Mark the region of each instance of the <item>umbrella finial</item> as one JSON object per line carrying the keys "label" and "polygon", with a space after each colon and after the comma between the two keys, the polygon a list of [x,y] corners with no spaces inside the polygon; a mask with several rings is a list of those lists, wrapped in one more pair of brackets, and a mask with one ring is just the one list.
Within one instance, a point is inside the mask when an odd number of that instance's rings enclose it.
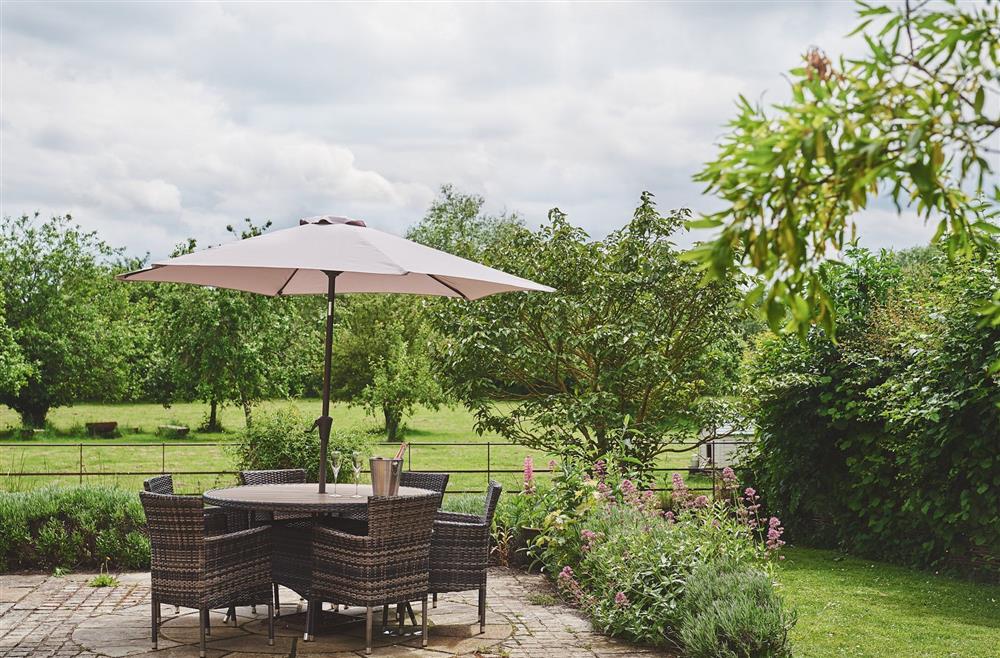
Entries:
{"label": "umbrella finial", "polygon": [[366,223],[362,220],[339,216],[327,215],[304,218],[299,220],[299,225],[311,224],[320,225],[327,225],[344,224],[354,226],[365,227]]}

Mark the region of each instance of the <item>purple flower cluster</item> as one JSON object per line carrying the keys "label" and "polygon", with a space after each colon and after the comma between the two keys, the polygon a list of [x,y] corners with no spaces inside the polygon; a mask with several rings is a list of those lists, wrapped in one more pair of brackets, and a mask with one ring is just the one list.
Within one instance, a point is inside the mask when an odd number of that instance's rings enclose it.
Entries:
{"label": "purple flower cluster", "polygon": [[525,457],[524,462],[524,482],[523,489],[525,493],[534,493],[535,489],[533,458],[530,455]]}
{"label": "purple flower cluster", "polygon": [[781,537],[784,531],[780,521],[777,517],[769,517],[766,545],[767,549],[771,552],[775,551],[785,544]]}
{"label": "purple flower cluster", "polygon": [[619,607],[627,607],[629,604],[629,600],[627,596],[623,591],[618,591],[614,598],[615,604]]}
{"label": "purple flower cluster", "polygon": [[679,509],[685,509],[690,507],[691,495],[689,490],[680,473],[674,473],[672,477],[672,493],[674,505]]}
{"label": "purple flower cluster", "polygon": [[561,591],[565,594],[575,603],[579,605],[590,605],[593,601],[593,597],[585,592],[577,581],[574,573],[571,567],[567,565],[560,572],[557,578],[557,585]]}

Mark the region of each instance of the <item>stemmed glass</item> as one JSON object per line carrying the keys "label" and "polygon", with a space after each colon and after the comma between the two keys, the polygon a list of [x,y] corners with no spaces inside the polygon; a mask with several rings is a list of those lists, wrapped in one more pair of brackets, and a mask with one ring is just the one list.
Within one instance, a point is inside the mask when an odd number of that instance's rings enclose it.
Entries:
{"label": "stemmed glass", "polygon": [[351,497],[360,498],[359,489],[359,483],[361,471],[363,467],[363,457],[361,453],[357,451],[352,452],[352,463],[355,485],[355,494]]}
{"label": "stemmed glass", "polygon": [[333,491],[333,495],[337,497],[337,483],[343,460],[343,453],[338,450],[334,450],[331,454],[331,465],[334,476]]}

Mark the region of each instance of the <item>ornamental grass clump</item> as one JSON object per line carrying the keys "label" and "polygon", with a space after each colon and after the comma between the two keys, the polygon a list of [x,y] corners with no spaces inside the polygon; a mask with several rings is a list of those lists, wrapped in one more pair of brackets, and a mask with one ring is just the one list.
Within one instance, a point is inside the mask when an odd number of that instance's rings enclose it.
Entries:
{"label": "ornamental grass clump", "polygon": [[[554,480],[552,500],[558,503],[546,519],[538,549],[548,573],[553,574],[562,596],[588,614],[596,627],[609,634],[652,645],[667,646],[687,653],[689,640],[699,647],[709,646],[709,631],[714,629],[717,653],[702,653],[697,655],[757,657],[786,655],[788,648],[787,632],[795,618],[784,610],[773,586],[773,561],[782,545],[780,520],[763,518],[757,499],[740,490],[731,470],[723,475],[725,490],[717,501],[691,494],[680,476],[673,476],[673,509],[662,510],[655,495],[623,471],[618,460],[610,459],[589,469],[566,463]],[[690,596],[692,578],[704,571],[724,571],[738,587],[712,590],[716,608]],[[748,649],[729,640],[730,630],[746,641]],[[764,602],[760,612],[750,615],[750,601]]]}

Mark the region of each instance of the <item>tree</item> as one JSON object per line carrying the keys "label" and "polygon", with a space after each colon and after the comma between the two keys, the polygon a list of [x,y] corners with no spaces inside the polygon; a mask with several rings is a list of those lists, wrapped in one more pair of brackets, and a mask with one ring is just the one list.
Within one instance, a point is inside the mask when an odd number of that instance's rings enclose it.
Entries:
{"label": "tree", "polygon": [[[334,340],[333,368],[331,375],[331,394],[334,399],[363,405],[373,414],[382,413],[388,440],[396,440],[403,417],[418,403],[436,407],[442,400],[439,387],[434,383],[429,363],[428,346],[431,339],[424,308],[425,300],[407,295],[350,295],[338,300],[338,315]],[[414,372],[401,372],[411,367]]]}
{"label": "tree", "polygon": [[[564,454],[592,458],[619,447],[647,464],[673,440],[678,423],[699,421],[703,397],[725,392],[737,365],[741,349],[738,314],[733,308],[738,293],[733,279],[698,287],[700,275],[694,266],[681,262],[670,238],[690,215],[685,209],[661,216],[650,194],[645,192],[631,222],[602,240],[592,241],[557,209],[550,212],[548,224],[536,231],[517,226],[501,233],[484,252],[487,264],[557,288],[555,294],[507,294],[476,301],[447,303],[434,316],[441,335],[441,361],[454,392],[477,416],[477,429],[498,431],[506,438],[525,445]],[[513,409],[498,404],[514,401]]]}
{"label": "tree", "polygon": [[362,391],[361,399],[371,415],[382,412],[385,424],[386,440],[392,442],[402,439],[402,421],[405,416],[411,414],[417,404],[436,409],[444,399],[443,393],[432,372],[430,360],[425,349],[420,349],[420,342],[409,343],[403,339],[401,330],[393,334],[387,355],[372,359],[372,382]]}
{"label": "tree", "polygon": [[[790,71],[791,99],[769,111],[740,97],[738,114],[717,155],[695,178],[727,203],[725,208],[690,225],[720,228],[716,238],[690,252],[714,279],[737,267],[748,266],[761,275],[759,284],[748,294],[749,304],[761,303],[772,329],[796,329],[802,336],[813,321],[833,335],[836,310],[820,273],[822,261],[837,254],[853,239],[855,214],[884,192],[899,210],[910,206],[927,221],[938,222],[934,242],[943,244],[951,256],[996,252],[1000,193],[990,162],[1000,150],[1000,103],[996,102],[1000,77],[1000,5],[911,2],[892,7],[858,4],[860,23],[852,34],[862,33],[869,50],[862,59],[833,62],[817,49],[807,52],[804,66]],[[981,307],[987,321],[1000,326],[1000,299]]]}
{"label": "tree", "polygon": [[110,264],[122,254],[97,238],[95,234],[82,231],[67,214],[41,223],[36,216],[4,217],[0,229],[0,285],[3,289],[4,315],[29,369],[23,387],[0,392],[0,401],[18,412],[26,426],[42,427],[49,409],[84,399],[118,400],[125,396],[129,386],[130,363],[135,351],[131,342],[131,324],[135,320],[125,292],[113,280],[114,268]]}
{"label": "tree", "polygon": [[[264,398],[288,396],[293,381],[301,381],[303,372],[320,363],[317,347],[302,339],[303,334],[313,335],[320,320],[308,316],[313,306],[303,300],[269,297],[230,290],[182,285],[158,284],[158,331],[161,359],[158,372],[160,401],[168,403],[174,400],[200,399],[211,405],[204,429],[218,432],[217,407],[230,401],[243,409],[247,424],[251,424],[253,406]],[[270,226],[270,222],[258,228],[247,219],[247,228],[239,233],[231,226],[226,228],[241,239],[257,236]],[[175,249],[174,256],[193,251],[197,246],[193,239]]]}
{"label": "tree", "polygon": [[482,210],[486,200],[481,196],[466,194],[456,191],[452,185],[445,184],[441,187],[438,198],[434,200],[423,218],[407,231],[407,238],[422,244],[468,259],[476,260],[497,234],[506,228],[520,226],[522,222],[516,213],[496,216],[485,214]]}
{"label": "tree", "polygon": [[[16,341],[3,313],[0,313],[0,395],[16,395],[27,382],[27,378],[31,371],[24,359],[20,347]],[[5,308],[3,287],[0,287],[0,311]]]}

